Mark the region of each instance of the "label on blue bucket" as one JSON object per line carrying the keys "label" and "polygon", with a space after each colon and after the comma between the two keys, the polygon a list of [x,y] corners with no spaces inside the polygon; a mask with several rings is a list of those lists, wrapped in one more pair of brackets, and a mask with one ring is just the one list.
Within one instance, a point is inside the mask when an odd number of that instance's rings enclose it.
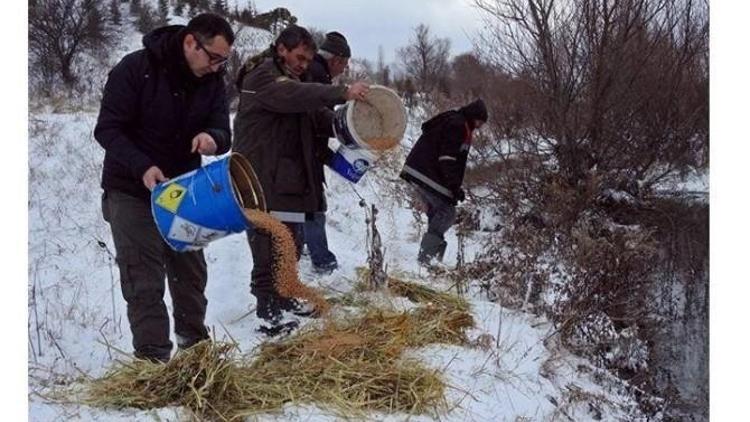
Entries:
{"label": "label on blue bucket", "polygon": [[331,168],[346,179],[352,182],[357,183],[362,176],[367,172],[371,165],[369,160],[361,154],[361,151],[349,149],[342,145],[335,153],[331,161]]}
{"label": "label on blue bucket", "polygon": [[167,236],[172,239],[182,242],[201,244],[206,244],[212,241],[220,238],[226,236],[229,232],[209,228],[200,225],[180,217],[176,215],[171,225]]}
{"label": "label on blue bucket", "polygon": [[187,188],[177,183],[171,183],[165,187],[163,191],[156,199],[156,204],[168,210],[173,213],[176,213],[182,201],[186,195]]}

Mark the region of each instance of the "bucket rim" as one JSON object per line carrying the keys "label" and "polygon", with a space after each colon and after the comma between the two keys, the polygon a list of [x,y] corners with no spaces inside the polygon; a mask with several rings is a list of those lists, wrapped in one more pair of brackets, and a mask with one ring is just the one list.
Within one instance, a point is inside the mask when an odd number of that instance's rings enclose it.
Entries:
{"label": "bucket rim", "polygon": [[363,149],[367,149],[368,145],[361,139],[354,125],[353,116],[353,111],[356,100],[349,100],[348,104],[347,104],[345,116],[347,128],[350,134],[358,146]]}
{"label": "bucket rim", "polygon": [[[373,152],[368,144],[361,139],[354,123],[353,119],[354,107],[356,100],[349,100],[347,103],[347,107],[345,115],[347,127],[355,142],[359,147],[375,154],[376,158],[381,156],[384,153],[381,151],[377,152]],[[404,131],[401,136],[402,140],[405,133],[406,127],[408,125],[407,114],[401,98],[396,91],[386,86],[374,84],[370,86],[370,90],[380,90],[387,91],[401,101],[402,105],[400,109],[403,120],[405,124]]]}
{"label": "bucket rim", "polygon": [[352,148],[344,144],[340,144],[337,150],[343,149],[350,153],[354,154],[358,154],[369,161],[372,165],[381,158],[382,154],[378,154],[374,151],[363,148]]}
{"label": "bucket rim", "polygon": [[[232,178],[231,165],[232,160],[237,160],[242,167],[246,167],[249,172],[247,175],[250,180],[251,188],[259,198],[258,210],[265,212],[267,211],[267,206],[264,192],[257,174],[248,159],[241,153],[233,151],[226,157],[229,175],[230,180]],[[240,192],[233,192],[232,198],[239,209],[244,209],[243,204],[239,203],[237,196],[241,194]],[[233,185],[231,190],[234,190]]]}

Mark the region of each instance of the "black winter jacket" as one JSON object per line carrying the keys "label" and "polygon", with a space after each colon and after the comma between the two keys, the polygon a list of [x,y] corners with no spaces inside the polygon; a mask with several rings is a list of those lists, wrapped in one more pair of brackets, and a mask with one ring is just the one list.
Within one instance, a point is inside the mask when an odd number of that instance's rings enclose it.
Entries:
{"label": "black winter jacket", "polygon": [[[313,164],[313,171],[314,183],[318,184],[325,185],[324,165],[328,165],[333,157],[333,152],[328,146],[328,136],[322,136],[317,138],[314,147],[314,152],[316,160]],[[328,85],[332,85],[332,79],[328,65],[325,59],[317,53],[307,69],[305,81],[310,82],[320,83]],[[321,208],[319,211],[326,211],[326,203],[324,193],[324,189],[321,189]]]}
{"label": "black winter jacket", "polygon": [[175,25],[157,29],[142,38],[145,48],[126,55],[110,72],[104,91],[94,136],[105,150],[102,180],[102,187],[106,190],[113,189],[148,200],[150,193],[143,184],[142,176],[150,166],[158,166],[166,177],[172,178],[201,166],[200,154],[190,152],[192,139],[200,132],[210,133],[217,145],[217,154],[226,153],[231,146],[227,102],[222,76],[219,72],[199,78],[194,76],[187,65],[182,48],[185,33],[184,26]]}
{"label": "black winter jacket", "polygon": [[244,76],[241,82],[242,87],[239,108],[234,121],[235,150],[248,158],[260,180],[268,208],[272,215],[286,222],[304,222],[305,214],[320,210],[322,184],[315,183],[314,168],[314,145],[318,137],[332,137],[332,113],[328,107],[345,102],[345,87],[302,82],[285,73],[277,58],[267,58]]}
{"label": "black winter jacket", "polygon": [[407,157],[400,177],[410,182],[418,185],[436,194],[447,202],[456,205],[456,195],[462,186],[470,146],[472,130],[469,120],[460,110],[450,110],[442,113],[425,122],[422,126],[422,134]]}
{"label": "black winter jacket", "polygon": [[330,85],[332,84],[332,77],[326,61],[320,54],[316,54],[308,67],[304,80],[306,82],[312,82]]}

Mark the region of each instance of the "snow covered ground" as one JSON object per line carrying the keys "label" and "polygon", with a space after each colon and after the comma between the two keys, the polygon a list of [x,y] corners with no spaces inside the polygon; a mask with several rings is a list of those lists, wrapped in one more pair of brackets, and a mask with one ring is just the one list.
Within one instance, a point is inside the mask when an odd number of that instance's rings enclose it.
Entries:
{"label": "snow covered ground", "polygon": [[[53,403],[44,398],[52,386],[70,382],[83,374],[94,377],[102,375],[118,355],[115,349],[131,352],[131,338],[119,286],[110,231],[101,216],[99,179],[103,152],[92,137],[96,111],[69,114],[35,114],[31,116],[29,154],[29,319],[28,342],[29,370],[29,418],[35,421],[70,420],[180,420],[186,416],[178,408],[147,411],[96,409],[76,404]],[[631,396],[614,393],[614,380],[556,345],[552,326],[547,321],[525,313],[506,309],[486,300],[473,288],[469,297],[477,327],[469,334],[472,340],[483,338],[486,348],[434,346],[412,352],[433,367],[440,368],[450,384],[448,398],[453,410],[440,416],[445,420],[592,420],[600,416],[605,420],[631,420],[638,414]],[[411,212],[383,193],[391,182],[374,169],[355,187],[336,175],[329,175],[328,239],[342,267],[328,276],[314,276],[307,256],[300,263],[301,279],[332,294],[342,294],[353,288],[357,267],[366,266],[366,230],[364,209],[358,206],[360,195],[381,209],[378,220],[388,269],[418,281],[424,279],[416,262],[420,226]],[[216,339],[236,339],[242,351],[249,351],[266,339],[256,332],[258,320],[247,312],[254,307],[254,297],[248,293],[252,260],[244,235],[233,235],[210,244],[206,251],[209,271],[207,323]],[[310,404],[287,406],[281,414],[268,415],[267,420],[333,420],[334,414]],[[447,266],[455,265],[456,245],[454,230],[448,232]],[[471,260],[478,247],[479,232],[468,238],[466,260]],[[373,419],[403,420],[407,415],[372,415]],[[435,279],[429,285],[443,290],[447,284]],[[411,420],[428,420],[422,415]]]}
{"label": "snow covered ground", "polygon": [[[120,421],[185,420],[185,411],[175,408],[142,411],[134,409],[117,410],[92,408],[73,403],[56,403],[48,399],[51,389],[83,377],[101,377],[122,351],[131,352],[131,337],[120,292],[113,245],[108,226],[101,217],[99,184],[103,151],[92,137],[98,110],[90,106],[60,114],[54,107],[42,107],[29,114],[28,351],[29,420],[35,421],[78,420]],[[469,335],[485,347],[432,346],[411,352],[432,367],[440,368],[450,386],[447,398],[452,410],[440,415],[441,421],[632,420],[641,418],[632,397],[620,391],[621,383],[556,345],[552,324],[530,314],[506,309],[483,298],[475,287],[470,289],[469,299],[477,326]],[[330,276],[313,275],[309,258],[303,257],[299,265],[302,280],[335,296],[352,290],[358,267],[366,266],[366,229],[364,209],[359,206],[360,197],[379,208],[378,227],[382,238],[388,271],[427,283],[425,275],[416,262],[418,243],[426,220],[418,224],[411,211],[389,194],[394,174],[376,168],[355,186],[334,175],[328,174],[328,233],[330,246],[337,256],[341,267]],[[259,322],[249,311],[254,308],[254,297],[248,293],[252,260],[244,235],[233,235],[210,244],[205,251],[209,269],[207,324],[216,340],[236,339],[242,351],[249,351],[266,339],[255,331]],[[290,404],[280,412],[259,417],[263,420],[335,420],[334,413],[311,404]],[[113,65],[124,54],[140,47],[141,34],[126,30],[110,56]],[[268,45],[268,35],[249,29],[240,37],[248,43],[248,51]],[[457,246],[454,230],[447,234],[446,266],[455,266]],[[474,233],[466,239],[466,262],[478,252],[482,233]],[[425,416],[371,414],[373,420],[431,420]],[[417,116],[413,117],[406,139],[415,140]],[[447,283],[432,278],[428,285],[445,290]],[[103,82],[107,69],[100,69],[95,77]],[[168,290],[164,299],[171,310]]]}

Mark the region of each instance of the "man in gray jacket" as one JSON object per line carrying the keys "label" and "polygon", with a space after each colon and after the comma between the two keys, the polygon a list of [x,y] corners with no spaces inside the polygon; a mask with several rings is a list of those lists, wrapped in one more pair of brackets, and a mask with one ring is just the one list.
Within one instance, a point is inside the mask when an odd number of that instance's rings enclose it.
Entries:
{"label": "man in gray jacket", "polygon": [[[264,191],[267,207],[271,215],[282,221],[292,231],[299,252],[301,248],[301,232],[306,213],[313,213],[321,208],[322,186],[314,177],[315,143],[322,137],[332,136],[332,111],[328,108],[351,99],[363,100],[368,90],[368,85],[359,81],[349,86],[334,86],[315,83],[305,83],[300,80],[313,58],[317,47],[310,33],[302,27],[292,25],[280,33],[273,46],[270,56],[259,62],[251,59],[246,67],[240,73],[238,85],[241,89],[239,109],[234,121],[235,150],[246,156],[253,166]],[[274,253],[270,236],[262,232],[247,232],[253,258],[251,290],[257,301],[256,315],[270,324],[261,328],[272,335],[291,325],[280,326],[283,310],[294,310],[295,301],[284,300],[276,292],[273,269]]]}

